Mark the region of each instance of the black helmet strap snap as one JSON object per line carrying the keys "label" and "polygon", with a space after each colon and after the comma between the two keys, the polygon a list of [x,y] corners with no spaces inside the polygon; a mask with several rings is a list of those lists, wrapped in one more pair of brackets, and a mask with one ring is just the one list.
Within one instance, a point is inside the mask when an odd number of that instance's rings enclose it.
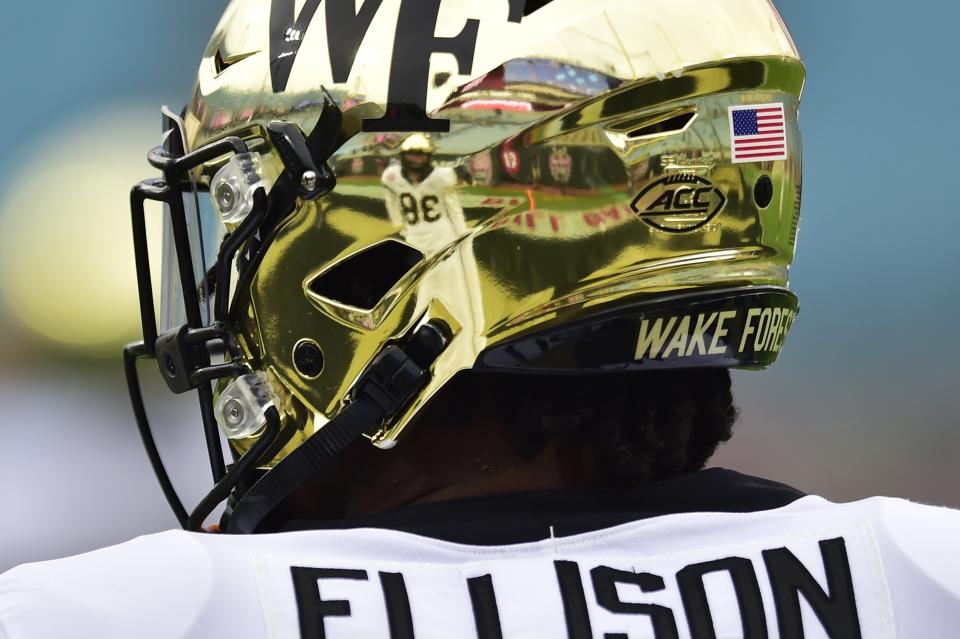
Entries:
{"label": "black helmet strap snap", "polygon": [[429,380],[429,368],[450,342],[446,327],[436,322],[423,324],[404,347],[388,345],[371,363],[356,385],[350,402],[340,413],[281,461],[246,492],[226,519],[226,533],[253,533],[275,507],[351,443],[367,432],[381,426],[404,409]]}

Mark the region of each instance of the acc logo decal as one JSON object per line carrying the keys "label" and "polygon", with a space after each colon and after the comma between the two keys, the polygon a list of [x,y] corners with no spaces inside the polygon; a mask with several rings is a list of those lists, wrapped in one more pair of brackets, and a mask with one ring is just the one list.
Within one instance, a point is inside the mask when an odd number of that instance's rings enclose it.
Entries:
{"label": "acc logo decal", "polygon": [[669,232],[683,232],[695,230],[705,225],[722,210],[728,200],[719,189],[706,179],[692,174],[681,174],[662,178],[647,186],[631,203],[631,208],[645,222],[658,229]]}

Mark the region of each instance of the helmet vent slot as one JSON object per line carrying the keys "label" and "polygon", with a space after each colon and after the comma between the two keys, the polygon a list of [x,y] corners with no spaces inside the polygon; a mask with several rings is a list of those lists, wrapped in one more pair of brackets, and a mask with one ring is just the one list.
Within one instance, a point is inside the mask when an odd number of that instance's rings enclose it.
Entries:
{"label": "helmet vent slot", "polygon": [[401,242],[394,240],[387,240],[347,257],[311,280],[307,286],[311,292],[331,302],[367,311],[371,310],[412,270],[425,259],[423,253]]}
{"label": "helmet vent slot", "polygon": [[627,138],[633,139],[663,136],[682,131],[689,125],[696,116],[695,112],[690,111],[678,114],[668,118],[633,129],[627,132]]}

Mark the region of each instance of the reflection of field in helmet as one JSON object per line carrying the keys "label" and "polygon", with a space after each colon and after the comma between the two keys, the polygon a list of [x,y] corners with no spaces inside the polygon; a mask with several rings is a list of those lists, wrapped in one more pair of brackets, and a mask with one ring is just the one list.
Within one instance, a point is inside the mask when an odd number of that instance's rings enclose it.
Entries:
{"label": "reflection of field in helmet", "polygon": [[385,203],[391,222],[401,233],[406,240],[429,257],[449,246],[467,233],[463,210],[457,192],[457,187],[461,179],[452,167],[436,165],[433,158],[435,147],[431,139],[421,134],[415,134],[406,138],[399,148],[399,160],[390,164],[382,174],[381,181],[385,190]]}
{"label": "reflection of field in helmet", "polygon": [[[677,103],[690,114],[675,130],[664,125],[662,113],[673,114],[678,107],[658,104],[649,112],[609,99],[611,116],[569,127],[560,122],[543,144],[529,141],[550,125],[506,137],[495,146],[470,153],[482,139],[495,139],[509,129],[502,122],[519,122],[517,114],[503,110],[504,90],[492,96],[487,80],[469,85],[452,101],[446,113],[455,117],[450,135],[355,139],[335,165],[342,178],[338,191],[377,198],[368,180],[360,176],[376,166],[375,161],[393,154],[393,164],[384,170],[383,181],[409,184],[400,176],[410,172],[414,182],[424,179],[422,166],[429,162],[435,188],[456,199],[454,219],[464,230],[441,225],[432,235],[416,238],[417,224],[404,226],[404,213],[414,222],[423,215],[416,197],[407,198],[406,208],[396,193],[387,196],[386,211],[407,240],[430,255],[449,246],[468,229],[476,229],[472,244],[485,300],[502,300],[502,305],[485,315],[496,324],[515,312],[526,315],[553,298],[586,299],[611,273],[632,274],[620,290],[643,289],[648,279],[651,293],[668,287],[737,285],[753,281],[782,283],[793,246],[780,231],[793,220],[795,192],[790,189],[771,207],[763,224],[752,200],[751,167],[731,167],[726,153],[726,101],[680,95]],[[665,231],[657,227],[686,219],[682,210],[658,217],[658,225],[644,223],[630,205],[638,192],[663,177],[694,175],[721,191],[722,211],[690,230]],[[720,265],[713,271],[695,268],[666,285],[664,278],[683,266],[684,256],[697,254]],[[760,258],[752,267],[723,270],[722,263]],[[412,150],[426,150],[412,166],[412,156],[403,152],[405,143]],[[795,171],[787,164],[781,174],[785,186]],[[674,80],[682,91],[689,91],[690,82]],[[509,289],[495,292],[490,288],[509,281]],[[535,95],[535,87],[525,86],[526,98]],[[626,115],[617,119],[615,107]],[[716,258],[706,258],[711,247]],[[457,171],[471,178],[454,177]]]}
{"label": "reflection of field in helmet", "polygon": [[413,134],[405,138],[399,148],[399,161],[388,166],[381,179],[385,192],[385,203],[391,222],[407,243],[418,249],[429,259],[445,251],[462,240],[455,253],[449,254],[424,276],[419,295],[427,300],[439,300],[448,309],[456,309],[457,319],[465,332],[473,333],[483,326],[480,284],[473,252],[473,239],[467,236],[469,232],[457,190],[458,185],[470,182],[469,175],[452,167],[435,165],[433,158],[436,148],[432,139],[422,134]]}
{"label": "reflection of field in helmet", "polygon": [[[645,96],[634,87],[602,99],[589,109],[543,120],[543,113],[504,110],[502,102],[473,100],[468,90],[444,114],[451,118],[451,133],[405,134],[359,133],[333,159],[339,186],[321,206],[322,224],[313,215],[292,221],[279,235],[265,262],[272,265],[254,294],[261,308],[289,308],[288,317],[304,317],[292,330],[326,348],[328,370],[351,370],[367,360],[373,340],[366,331],[386,339],[438,301],[455,321],[462,339],[455,339],[450,350],[466,363],[489,343],[522,329],[577,317],[583,310],[670,291],[764,283],[782,286],[792,245],[779,234],[781,209],[789,220],[795,213],[793,189],[769,206],[763,219],[748,196],[758,171],[774,171],[779,184],[789,185],[796,169],[788,163],[755,168],[731,166],[724,129],[727,98],[698,95],[706,87],[718,92],[736,73],[725,68],[699,71],[703,84],[676,77],[653,85],[659,93],[645,110]],[[350,260],[355,254],[389,238],[398,238],[423,251],[428,260],[383,299],[389,304],[363,313],[339,311],[335,300],[312,298],[308,311],[300,287],[271,275],[302,270],[306,254],[315,273]],[[631,206],[638,192],[664,177],[694,175],[722,191],[724,206],[708,223],[670,233],[644,221]],[[265,335],[271,363],[317,412],[335,411],[351,375],[303,383],[287,365],[287,345]],[[656,217],[660,227],[690,217],[678,209]],[[657,102],[673,90],[675,103]],[[673,118],[678,109],[691,116]]]}
{"label": "reflection of field in helmet", "polygon": [[447,100],[446,107],[453,108],[526,112],[547,111],[562,108],[574,100],[600,94],[615,88],[623,83],[622,79],[610,76],[599,70],[551,59],[524,58],[506,61],[503,65],[468,83],[453,93]]}

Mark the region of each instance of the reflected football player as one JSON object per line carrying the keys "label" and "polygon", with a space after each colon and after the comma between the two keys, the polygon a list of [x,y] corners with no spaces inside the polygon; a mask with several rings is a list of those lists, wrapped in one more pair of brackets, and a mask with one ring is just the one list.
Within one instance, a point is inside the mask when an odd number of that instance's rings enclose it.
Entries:
{"label": "reflected football player", "polygon": [[[438,166],[434,162],[436,147],[431,138],[417,132],[403,140],[399,148],[400,163],[392,163],[384,172],[381,180],[386,190],[386,205],[391,221],[400,231],[402,237],[429,258],[444,250],[452,249],[462,238],[454,256],[442,260],[425,278],[421,290],[423,295],[434,298],[450,307],[457,307],[470,310],[463,318],[469,324],[468,329],[474,331],[484,322],[479,289],[480,285],[473,247],[473,238],[469,236],[463,210],[457,191],[458,186],[470,183],[470,177],[463,167]],[[454,348],[465,348],[467,344],[457,344]]]}
{"label": "reflected football player", "polygon": [[456,194],[456,186],[464,180],[454,168],[435,165],[433,158],[435,151],[435,143],[425,135],[417,133],[409,136],[401,143],[399,153],[400,161],[387,167],[382,176],[382,182],[387,191],[387,208],[392,223],[401,229],[406,240],[429,256],[467,234],[463,211]]}
{"label": "reflected football player", "polygon": [[[230,637],[288,639],[634,639],[955,637],[960,627],[960,511],[879,497],[841,505],[772,481],[707,466],[717,447],[731,437],[736,415],[729,370],[769,368],[786,346],[800,306],[787,285],[799,214],[801,151],[798,112],[806,72],[794,44],[769,0],[714,0],[696,3],[653,0],[395,0],[380,2],[233,0],[210,43],[182,121],[168,111],[166,144],[149,156],[166,177],[135,186],[132,201],[145,339],[123,351],[136,425],[181,530],[146,536],[89,554],[16,568],[0,577],[0,639]],[[605,206],[627,211],[641,195],[675,203],[669,210],[561,235],[523,234],[491,208],[464,223],[456,171],[433,164],[433,153],[460,166],[481,155],[534,157],[566,139],[601,140],[597,161],[637,177],[558,196],[534,180],[521,186],[529,198],[575,214]],[[196,392],[215,486],[189,511],[178,496],[154,441],[139,384],[140,359],[154,360],[174,393]],[[168,278],[177,278],[186,325],[155,326],[141,203],[148,198],[168,204]],[[497,83],[508,61],[555,60],[619,79],[569,96],[555,85]],[[384,171],[381,185],[337,184],[327,167],[348,151],[377,157],[386,132],[404,136],[399,164]],[[202,321],[190,259],[204,239],[224,237],[216,258],[212,322]],[[184,193],[210,193],[217,218],[188,228]],[[549,106],[527,111],[482,110],[491,100],[521,104],[539,90],[554,92]],[[216,115],[241,110],[258,115],[234,126]],[[668,155],[692,160],[675,170],[658,159]],[[704,220],[737,233],[701,233]],[[698,192],[716,205],[698,211]]]}

